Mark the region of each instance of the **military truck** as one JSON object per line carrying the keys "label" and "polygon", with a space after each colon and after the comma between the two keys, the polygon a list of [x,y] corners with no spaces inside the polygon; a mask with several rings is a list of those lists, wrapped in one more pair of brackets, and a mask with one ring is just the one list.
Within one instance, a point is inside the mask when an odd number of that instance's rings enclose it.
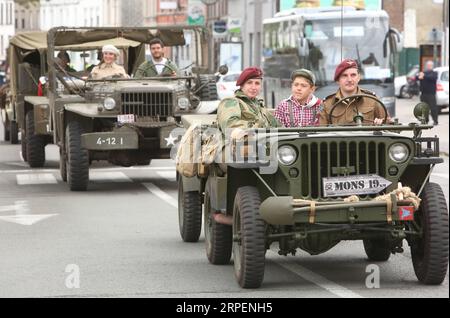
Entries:
{"label": "military truck", "polygon": [[[70,28],[56,27],[48,31],[48,94],[51,116],[51,128],[54,132],[53,141],[60,147],[60,169],[62,179],[67,182],[72,191],[87,191],[89,180],[89,167],[92,161],[107,161],[113,164],[123,166],[148,165],[152,159],[170,158],[171,142],[171,131],[180,125],[181,115],[197,112],[201,109],[210,107],[213,112],[218,104],[216,81],[216,75],[209,71],[207,45],[208,33],[205,28],[194,26],[170,26],[154,28]],[[180,65],[180,70],[176,76],[135,79],[108,78],[100,80],[91,80],[88,73],[70,74],[61,69],[55,61],[56,51],[63,49],[70,54],[75,51],[100,50],[105,43],[115,45],[121,52],[121,60],[117,62],[123,65],[128,74],[133,75],[139,65],[145,61],[145,46],[154,38],[160,38],[174,53],[183,51],[182,56],[189,56],[188,65]]]}
{"label": "military truck", "polygon": [[9,81],[8,86],[4,91],[4,99],[2,107],[2,119],[5,132],[4,136],[6,140],[10,140],[11,144],[17,144],[19,139],[19,131],[21,134],[21,146],[23,160],[28,162],[31,167],[42,167],[45,162],[45,146],[52,141],[52,133],[49,129],[48,104],[45,97],[38,96],[40,78],[46,73],[46,32],[25,32],[16,34],[10,41],[10,45],[8,51]]}
{"label": "military truck", "polygon": [[[425,284],[440,284],[445,279],[448,263],[448,213],[446,199],[439,184],[429,182],[434,166],[443,162],[439,155],[439,138],[422,138],[422,131],[433,127],[425,122],[429,111],[428,105],[420,103],[414,111],[419,121],[405,125],[397,123],[380,126],[365,126],[361,124],[361,114],[355,115],[355,125],[249,130],[247,139],[240,145],[227,137],[233,155],[243,154],[243,160],[215,160],[202,175],[189,177],[178,174],[180,232],[184,241],[193,242],[198,240],[202,225],[202,209],[207,258],[213,264],[227,264],[233,255],[235,277],[242,288],[258,288],[263,283],[266,251],[277,241],[279,255],[295,254],[300,249],[312,255],[324,253],[344,240],[362,240],[369,261],[387,261],[392,253],[402,253],[404,239],[409,244],[415,273],[419,281]],[[187,115],[184,119],[186,127],[196,122],[201,132],[199,139],[204,141],[206,132],[216,126],[214,115],[200,119]]]}

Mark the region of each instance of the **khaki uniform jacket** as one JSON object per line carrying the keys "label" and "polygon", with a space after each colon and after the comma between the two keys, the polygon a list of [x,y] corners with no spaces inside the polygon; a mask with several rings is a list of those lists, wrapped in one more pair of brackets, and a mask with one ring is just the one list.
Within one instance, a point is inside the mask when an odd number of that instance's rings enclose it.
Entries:
{"label": "khaki uniform jacket", "polygon": [[103,63],[93,68],[90,77],[95,80],[105,79],[106,78],[113,77],[125,78],[129,78],[129,76],[125,71],[123,67],[115,63],[109,64]]}
{"label": "khaki uniform jacket", "polygon": [[[358,111],[364,116],[363,124],[373,124],[375,118],[379,118],[384,119],[386,115],[382,106],[376,101],[370,98],[359,97],[351,100],[347,100],[337,105],[333,113],[333,117],[331,123],[329,120],[329,116],[333,105],[342,98],[340,90],[338,92],[327,97],[325,99],[323,103],[324,107],[323,111],[321,112],[319,121],[320,125],[327,125],[331,124],[338,125],[352,124],[354,123],[353,119]],[[371,95],[376,97],[375,93],[359,88],[357,94],[362,94]]]}
{"label": "khaki uniform jacket", "polygon": [[243,129],[252,128],[258,128],[279,127],[281,126],[275,118],[264,106],[262,100],[256,99],[249,99],[242,91],[238,90],[235,94],[235,98],[227,98],[222,100],[218,106],[217,117],[218,124],[223,133],[228,128],[239,128]]}
{"label": "khaki uniform jacket", "polygon": [[141,64],[138,68],[136,72],[134,78],[139,79],[148,77],[167,76],[171,76],[174,70],[177,74],[178,73],[178,69],[176,65],[171,60],[167,59],[166,65],[163,69],[162,73],[158,74],[156,67],[153,62],[154,61],[147,61]]}

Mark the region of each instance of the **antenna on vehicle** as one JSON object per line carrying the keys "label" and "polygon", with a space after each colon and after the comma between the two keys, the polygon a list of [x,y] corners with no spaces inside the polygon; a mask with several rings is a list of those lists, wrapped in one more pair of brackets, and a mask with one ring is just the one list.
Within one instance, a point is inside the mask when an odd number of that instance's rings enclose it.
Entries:
{"label": "antenna on vehicle", "polygon": [[341,57],[340,61],[344,60],[343,59],[343,26],[344,10],[344,2],[341,0],[341,31],[340,29],[341,35]]}

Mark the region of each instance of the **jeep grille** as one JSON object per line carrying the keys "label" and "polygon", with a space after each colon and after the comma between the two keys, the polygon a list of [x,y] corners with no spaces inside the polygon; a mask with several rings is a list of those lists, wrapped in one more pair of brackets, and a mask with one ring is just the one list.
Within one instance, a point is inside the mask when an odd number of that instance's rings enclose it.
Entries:
{"label": "jeep grille", "polygon": [[173,112],[173,95],[171,92],[157,93],[153,92],[137,93],[122,93],[122,103],[121,114],[133,114],[139,117],[165,117],[172,116]]}
{"label": "jeep grille", "polygon": [[318,199],[323,197],[322,178],[327,177],[333,177],[345,175],[376,174],[385,178],[386,170],[386,145],[383,143],[360,141],[342,141],[336,142],[330,141],[301,145],[300,154],[301,176],[301,193],[303,197]]}

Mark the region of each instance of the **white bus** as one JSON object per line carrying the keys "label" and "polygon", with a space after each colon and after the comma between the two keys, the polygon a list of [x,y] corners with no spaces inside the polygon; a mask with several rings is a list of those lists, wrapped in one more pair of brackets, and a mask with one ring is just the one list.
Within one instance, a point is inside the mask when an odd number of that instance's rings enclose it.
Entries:
{"label": "white bus", "polygon": [[264,90],[265,99],[269,107],[275,107],[281,100],[290,96],[290,75],[293,70],[300,68],[307,68],[314,72],[317,78],[317,95],[323,98],[337,91],[338,87],[334,80],[335,67],[345,58],[352,58],[358,61],[361,71],[362,78],[360,86],[376,93],[386,105],[391,116],[395,116],[395,99],[394,84],[395,70],[394,65],[396,53],[402,49],[402,36],[394,29],[390,28],[388,14],[383,10],[368,11],[356,9],[352,7],[329,7],[327,8],[314,8],[292,9],[278,13],[274,18],[263,20],[263,52],[262,63],[265,75]]}

